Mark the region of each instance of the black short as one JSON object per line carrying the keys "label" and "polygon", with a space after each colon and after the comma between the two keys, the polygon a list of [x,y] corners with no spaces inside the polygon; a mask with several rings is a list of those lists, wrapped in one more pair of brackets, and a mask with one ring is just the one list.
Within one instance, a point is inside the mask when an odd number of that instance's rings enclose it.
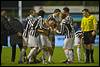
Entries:
{"label": "black short", "polygon": [[83,37],[84,43],[85,44],[90,44],[95,43],[96,34],[94,37],[92,34],[93,31],[87,31],[89,32],[85,32],[83,33],[84,39]]}

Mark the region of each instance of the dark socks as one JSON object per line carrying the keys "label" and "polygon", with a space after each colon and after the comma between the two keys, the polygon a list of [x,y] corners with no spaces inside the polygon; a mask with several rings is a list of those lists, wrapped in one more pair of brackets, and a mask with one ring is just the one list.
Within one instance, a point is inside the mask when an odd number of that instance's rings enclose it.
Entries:
{"label": "dark socks", "polygon": [[91,61],[89,60],[90,50],[89,49],[86,49],[86,63],[89,63]]}
{"label": "dark socks", "polygon": [[94,63],[93,52],[95,50],[91,49],[90,52],[91,58],[91,62]]}

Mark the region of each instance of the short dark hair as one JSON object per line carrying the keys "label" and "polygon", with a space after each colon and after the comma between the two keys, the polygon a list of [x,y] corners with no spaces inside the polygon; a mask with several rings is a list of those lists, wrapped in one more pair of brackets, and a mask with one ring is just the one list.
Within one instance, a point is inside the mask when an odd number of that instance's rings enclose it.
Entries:
{"label": "short dark hair", "polygon": [[64,7],[63,9],[65,12],[69,12],[70,9],[68,7]]}
{"label": "short dark hair", "polygon": [[37,10],[31,9],[30,12],[30,14],[32,14],[34,10],[34,12]]}
{"label": "short dark hair", "polygon": [[40,10],[38,13],[38,16],[40,16],[44,17],[45,11],[44,10]]}
{"label": "short dark hair", "polygon": [[60,9],[56,9],[55,8],[54,13],[61,12],[61,10]]}
{"label": "short dark hair", "polygon": [[66,16],[66,14],[62,13],[61,17],[63,20]]}
{"label": "short dark hair", "polygon": [[85,11],[85,12],[89,12],[90,13],[89,9],[86,9],[86,8],[82,10],[82,12]]}

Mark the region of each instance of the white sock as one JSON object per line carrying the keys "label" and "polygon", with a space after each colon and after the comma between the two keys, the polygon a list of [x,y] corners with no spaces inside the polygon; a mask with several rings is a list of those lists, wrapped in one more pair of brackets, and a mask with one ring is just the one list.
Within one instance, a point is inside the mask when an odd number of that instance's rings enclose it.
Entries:
{"label": "white sock", "polygon": [[49,62],[51,62],[52,57],[50,53],[49,52],[48,61]]}
{"label": "white sock", "polygon": [[29,59],[29,62],[32,62],[32,55]]}
{"label": "white sock", "polygon": [[67,49],[65,50],[64,51],[67,59],[69,60],[69,50]]}
{"label": "white sock", "polygon": [[36,61],[38,49],[36,48],[34,51],[32,56],[34,60],[34,63]]}
{"label": "white sock", "polygon": [[73,61],[73,51],[71,50],[69,50],[69,61]]}
{"label": "white sock", "polygon": [[46,54],[45,56],[46,53],[44,52],[46,52],[43,47],[42,51],[43,51],[42,61],[44,65],[45,64],[45,60]]}
{"label": "white sock", "polygon": [[26,51],[27,50],[23,48],[22,50],[23,56],[24,54]]}
{"label": "white sock", "polygon": [[36,48],[32,48],[30,51],[30,52],[27,57],[28,59],[32,56],[34,51]]}
{"label": "white sock", "polygon": [[22,51],[20,53],[20,61],[22,61],[23,56],[26,50],[23,48],[22,47]]}
{"label": "white sock", "polygon": [[77,48],[77,50],[78,62],[80,62],[80,56],[81,58],[80,54],[81,56],[80,48]]}

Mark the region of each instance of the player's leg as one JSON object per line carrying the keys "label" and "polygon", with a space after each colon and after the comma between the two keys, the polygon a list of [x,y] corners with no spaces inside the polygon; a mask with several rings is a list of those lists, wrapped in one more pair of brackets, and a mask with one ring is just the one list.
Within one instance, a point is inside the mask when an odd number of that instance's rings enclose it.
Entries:
{"label": "player's leg", "polygon": [[48,61],[48,63],[51,63],[52,61],[52,56],[49,52]]}
{"label": "player's leg", "polygon": [[24,59],[24,63],[26,61],[27,57],[26,53],[28,42],[28,38],[23,37],[23,41],[22,39],[23,42],[22,49],[20,53],[20,58],[18,64],[19,62],[19,64],[23,62]]}
{"label": "player's leg", "polygon": [[85,46],[84,41],[83,39],[83,44],[82,45],[83,51],[82,55],[84,62],[86,59],[86,54],[85,56],[86,52],[86,44]]}
{"label": "player's leg", "polygon": [[86,63],[90,63],[90,58],[91,60],[91,62],[94,63],[93,53],[93,49],[91,48],[92,46],[92,44],[88,44],[86,48]]}
{"label": "player's leg", "polygon": [[78,60],[79,64],[81,61],[81,48],[80,50],[81,46],[79,45],[77,45],[77,52]]}
{"label": "player's leg", "polygon": [[37,46],[35,51],[34,49],[33,55],[34,63],[38,63],[41,62],[37,59],[37,55],[38,55],[40,51],[38,47]]}
{"label": "player's leg", "polygon": [[26,59],[26,55],[27,57],[26,52],[27,47],[23,47],[20,53],[20,58],[18,63],[20,64],[23,63],[23,59],[25,63]]}
{"label": "player's leg", "polygon": [[93,45],[95,42],[96,35],[92,36],[91,34],[91,40],[90,51],[90,57],[91,55],[90,60],[91,58],[91,63],[94,63],[94,59],[93,55],[94,51]]}
{"label": "player's leg", "polygon": [[64,45],[63,49],[64,47],[64,52],[67,59],[67,60],[62,63],[66,63],[69,59],[69,48],[68,50],[69,39],[67,37],[64,41]]}
{"label": "player's leg", "polygon": [[84,33],[84,45],[86,46],[85,49],[85,53],[86,57],[85,60],[86,58],[85,63],[90,63],[90,58],[89,60],[90,52],[90,48],[89,50],[90,45],[89,42],[90,44],[89,36],[90,36],[88,32]]}
{"label": "player's leg", "polygon": [[42,52],[43,52],[42,56],[41,60],[42,58],[42,62],[44,65],[45,61],[45,56],[44,52],[45,54],[44,42],[43,35],[42,34],[38,35],[40,36],[41,48]]}
{"label": "player's leg", "polygon": [[67,59],[69,59],[69,50],[68,49],[64,49],[64,53],[65,53]]}
{"label": "player's leg", "polygon": [[43,64],[47,64],[46,59],[46,58],[48,54],[48,47],[47,46],[48,42],[47,44],[47,39],[45,35],[40,35],[40,36],[42,47],[43,54],[42,59]]}
{"label": "player's leg", "polygon": [[24,63],[26,60],[26,55],[27,57],[26,52],[28,44],[28,38],[23,37],[23,46],[22,50],[23,48],[22,52],[24,57]]}
{"label": "player's leg", "polygon": [[[84,38],[85,36],[84,41],[86,42],[84,42],[86,45],[86,63],[90,63],[90,58],[91,60],[92,64],[94,62],[93,53],[93,43],[95,43],[95,36],[94,36],[90,33],[92,33],[92,31],[88,31],[90,32],[84,33]],[[91,56],[92,57],[90,57],[90,56]]]}
{"label": "player's leg", "polygon": [[80,57],[81,52],[81,48],[80,50],[81,46],[80,44],[81,42],[80,38],[75,36],[74,43],[75,47],[76,45],[76,51],[79,64],[80,62],[80,58],[81,56]]}
{"label": "player's leg", "polygon": [[68,63],[73,63],[73,53],[72,49],[69,49],[69,56]]}
{"label": "player's leg", "polygon": [[35,51],[35,54],[37,50],[37,46],[38,42],[37,44],[37,38],[35,36],[29,35],[28,46],[32,48],[31,49],[27,57],[27,62],[30,58],[31,60],[31,58],[34,54]]}
{"label": "player's leg", "polygon": [[73,40],[74,42],[73,38],[69,38],[69,39],[68,43],[69,42],[68,46],[69,52],[69,56],[68,63],[73,63],[74,61],[74,55],[73,57],[74,53],[74,52],[72,48],[73,46]]}
{"label": "player's leg", "polygon": [[54,52],[55,46],[55,36],[53,36],[52,39],[51,43],[52,47],[52,51],[51,55],[52,57]]}
{"label": "player's leg", "polygon": [[[32,47],[30,52],[28,56],[29,62],[30,63],[38,63],[36,57],[37,57],[38,47]],[[32,59],[33,59],[33,60],[32,61]]]}
{"label": "player's leg", "polygon": [[94,49],[92,47],[90,50],[91,62],[92,63],[94,63],[94,59],[93,55]]}
{"label": "player's leg", "polygon": [[52,63],[52,52],[53,54],[52,50],[53,51],[52,47],[48,47],[48,62],[51,63]]}
{"label": "player's leg", "polygon": [[54,47],[53,48],[54,44],[53,46],[52,43],[47,36],[47,45],[48,51],[47,49],[48,55],[48,63],[51,63],[52,61],[52,59]]}
{"label": "player's leg", "polygon": [[42,61],[41,58],[37,59],[36,59],[38,54],[42,51],[42,48],[40,36],[41,35],[37,36],[37,50],[38,51],[34,52],[33,56],[35,64],[36,63],[40,63]]}
{"label": "player's leg", "polygon": [[[20,56],[21,54],[21,50],[22,52],[23,44],[21,40],[18,44],[20,51]],[[24,62],[19,59],[21,64],[22,63]],[[19,64],[19,61],[18,62]]]}
{"label": "player's leg", "polygon": [[[35,47],[33,48],[31,48],[31,50],[27,58],[29,63],[38,63],[36,62],[36,58],[37,48]],[[33,49],[34,49],[34,50],[33,51]],[[34,60],[34,61],[33,62],[33,60]]]}
{"label": "player's leg", "polygon": [[15,61],[16,51],[16,44],[13,44],[12,47],[12,55],[11,62],[14,62]]}
{"label": "player's leg", "polygon": [[42,49],[43,53],[42,58],[42,62],[43,64],[47,64],[46,59],[46,58],[48,54],[47,50],[46,52],[47,48],[43,47]]}
{"label": "player's leg", "polygon": [[35,48],[31,48],[31,49],[27,57],[27,63],[30,63],[32,61],[28,61],[32,58],[33,55],[33,52],[37,49]]}

